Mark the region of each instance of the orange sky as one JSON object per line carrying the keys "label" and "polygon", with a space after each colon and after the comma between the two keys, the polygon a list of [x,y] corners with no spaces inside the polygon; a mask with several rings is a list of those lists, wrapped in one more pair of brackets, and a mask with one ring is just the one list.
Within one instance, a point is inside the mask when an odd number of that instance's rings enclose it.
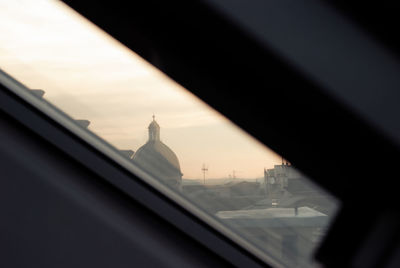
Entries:
{"label": "orange sky", "polygon": [[256,141],[219,114],[132,52],[110,37],[60,2],[49,0],[26,0],[4,1],[0,0],[0,68],[31,88],[38,88],[46,91],[45,98],[74,118],[79,119],[87,119],[91,121],[90,129],[104,139],[120,149],[131,149],[135,151],[147,141],[147,127],[154,112],[161,129],[161,140],[173,150],[179,158],[184,178],[202,178],[201,167],[205,162],[209,169],[207,177],[212,178],[228,177],[234,169],[237,177],[252,178],[263,176],[263,167],[269,168],[280,163],[280,157]]}

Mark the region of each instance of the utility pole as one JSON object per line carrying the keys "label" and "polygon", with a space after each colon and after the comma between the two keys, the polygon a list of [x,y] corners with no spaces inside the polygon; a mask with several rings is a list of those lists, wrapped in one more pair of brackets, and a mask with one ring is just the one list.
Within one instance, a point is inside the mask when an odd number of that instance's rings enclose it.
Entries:
{"label": "utility pole", "polygon": [[208,168],[206,168],[205,164],[203,164],[202,169],[201,169],[203,173],[203,182],[205,186],[205,175],[208,170]]}

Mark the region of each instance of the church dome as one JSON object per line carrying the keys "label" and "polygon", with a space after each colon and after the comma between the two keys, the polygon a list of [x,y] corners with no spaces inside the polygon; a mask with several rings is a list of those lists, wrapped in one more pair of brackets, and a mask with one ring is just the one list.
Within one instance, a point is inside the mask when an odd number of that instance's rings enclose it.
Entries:
{"label": "church dome", "polygon": [[170,185],[179,187],[181,183],[182,175],[180,170],[180,166],[179,161],[175,153],[166,145],[160,140],[160,128],[153,115],[153,120],[150,124],[148,128],[149,132],[149,138],[147,142],[137,150],[132,159],[137,165],[141,167],[149,173],[162,180],[166,183]]}

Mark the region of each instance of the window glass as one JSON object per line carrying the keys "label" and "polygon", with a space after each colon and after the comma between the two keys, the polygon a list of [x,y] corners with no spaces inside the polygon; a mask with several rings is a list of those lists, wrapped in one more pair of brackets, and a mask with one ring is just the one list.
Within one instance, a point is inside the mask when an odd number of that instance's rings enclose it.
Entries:
{"label": "window glass", "polygon": [[311,267],[312,254],[324,235],[338,207],[338,202],[311,182],[287,161],[260,143],[138,56],[59,1],[43,0],[20,0],[16,1],[0,1],[0,68],[30,89],[33,94],[68,114],[81,127],[93,133],[114,147],[132,164],[149,174],[152,179],[142,177],[149,183],[154,180],[177,193],[187,201],[195,205],[239,236],[242,241],[250,244],[276,263],[290,267]]}

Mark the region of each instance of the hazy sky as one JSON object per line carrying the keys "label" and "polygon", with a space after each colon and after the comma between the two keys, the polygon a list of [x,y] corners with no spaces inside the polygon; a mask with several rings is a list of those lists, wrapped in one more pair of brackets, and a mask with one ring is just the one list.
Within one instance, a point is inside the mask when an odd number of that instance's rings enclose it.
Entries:
{"label": "hazy sky", "polygon": [[234,169],[237,177],[253,178],[263,176],[263,169],[280,163],[280,157],[256,141],[138,56],[107,35],[59,1],[45,0],[0,0],[0,68],[30,88],[46,90],[45,99],[49,101],[76,119],[88,119],[91,123],[89,129],[119,149],[131,149],[135,151],[147,141],[147,127],[154,113],[161,128],[161,140],[177,154],[185,178],[202,178],[201,168],[204,162],[209,169],[207,177],[212,178],[228,177]]}

